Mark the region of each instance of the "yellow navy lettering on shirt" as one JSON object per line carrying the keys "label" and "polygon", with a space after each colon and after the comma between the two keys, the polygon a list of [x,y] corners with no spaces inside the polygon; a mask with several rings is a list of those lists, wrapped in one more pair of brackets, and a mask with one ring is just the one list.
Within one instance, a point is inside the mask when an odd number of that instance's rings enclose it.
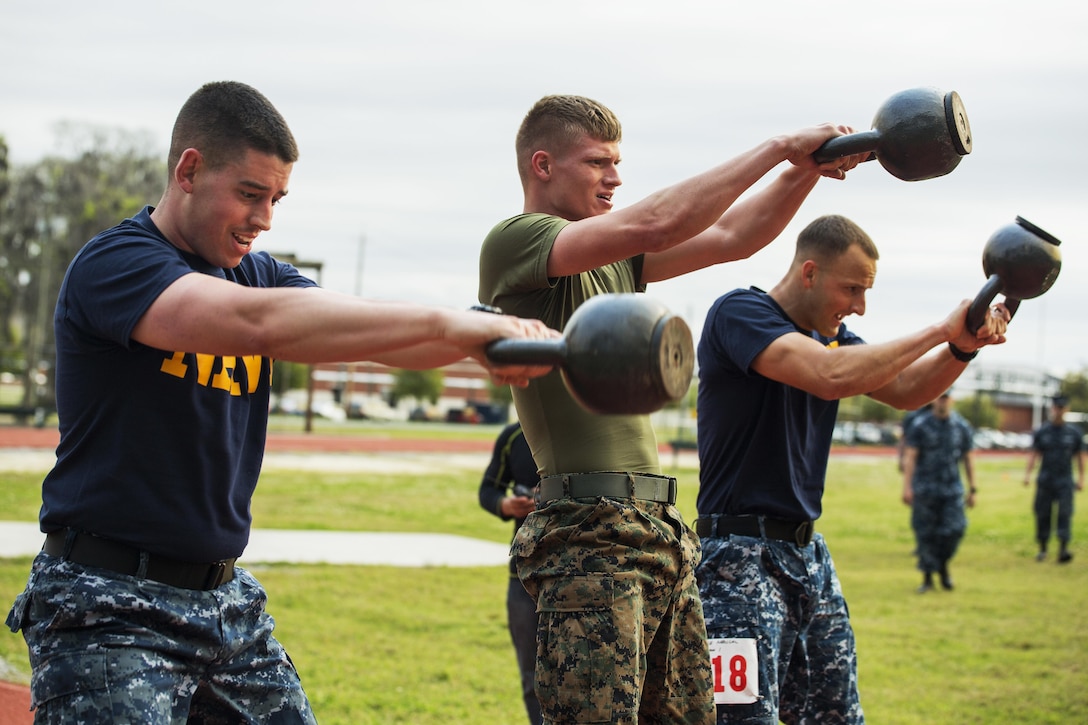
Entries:
{"label": "yellow navy lettering on shirt", "polygon": [[[178,351],[163,360],[160,368],[161,372],[184,379],[191,369],[195,369],[196,381],[199,385],[223,390],[234,396],[242,395],[242,383],[240,373],[243,367],[247,394],[251,394],[257,391],[260,381],[262,366],[264,358],[259,355],[235,356],[220,356],[196,353],[192,354]],[[269,377],[267,384],[271,385],[271,365],[268,365]],[[187,362],[186,357],[191,357],[193,362]]]}

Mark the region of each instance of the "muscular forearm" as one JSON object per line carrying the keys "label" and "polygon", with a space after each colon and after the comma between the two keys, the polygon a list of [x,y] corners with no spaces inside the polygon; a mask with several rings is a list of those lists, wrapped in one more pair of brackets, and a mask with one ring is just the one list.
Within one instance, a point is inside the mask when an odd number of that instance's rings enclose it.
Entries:
{"label": "muscular forearm", "polygon": [[959,376],[963,373],[966,363],[956,360],[948,350],[946,346],[942,345],[926,355],[910,364],[888,384],[872,392],[871,397],[890,406],[900,409],[916,409],[934,400],[942,393],[949,389]]}
{"label": "muscular forearm", "polygon": [[520,322],[510,317],[400,303],[365,300],[316,288],[249,288],[200,274],[189,274],[176,281],[162,293],[142,317],[133,332],[133,339],[158,349],[226,355],[260,355],[303,363],[366,360],[398,361],[403,367],[408,355],[422,354],[415,367],[445,364],[469,354],[479,358],[488,340],[520,333]]}
{"label": "muscular forearm", "polygon": [[791,220],[820,177],[817,171],[789,167],[770,186],[730,207],[711,227],[680,245],[659,253],[647,255],[644,263],[643,279],[646,283],[672,278],[694,270],[749,257],[775,240]]}
{"label": "muscular forearm", "polygon": [[[301,295],[281,296],[274,302],[255,310],[254,329],[261,332],[252,337],[264,354],[281,359],[311,363],[350,360],[371,359],[401,367],[427,367],[449,363],[466,356],[451,337],[453,311],[398,303],[368,301],[315,289],[306,291]],[[414,364],[408,363],[415,354],[423,357]]]}
{"label": "muscular forearm", "polygon": [[744,192],[786,158],[789,147],[784,138],[774,138],[735,158],[708,171],[654,193],[628,208],[614,213],[639,234],[640,243],[644,252],[659,252],[693,238],[719,221],[723,215]]}
{"label": "muscular forearm", "polygon": [[771,185],[750,197],[734,205],[723,214],[714,228],[722,231],[725,242],[722,246],[721,263],[749,257],[777,238],[792,219],[821,177],[818,172],[791,166],[778,176]]}
{"label": "muscular forearm", "polygon": [[[945,340],[944,332],[938,324],[912,334],[886,343],[826,348],[817,356],[811,372],[815,388],[808,391],[827,399],[839,399],[861,394],[869,394],[876,399],[890,404],[907,402],[903,395],[893,395],[894,390],[915,378],[906,371],[930,350]],[[904,408],[916,408],[936,397],[939,391],[915,405],[898,405]]]}

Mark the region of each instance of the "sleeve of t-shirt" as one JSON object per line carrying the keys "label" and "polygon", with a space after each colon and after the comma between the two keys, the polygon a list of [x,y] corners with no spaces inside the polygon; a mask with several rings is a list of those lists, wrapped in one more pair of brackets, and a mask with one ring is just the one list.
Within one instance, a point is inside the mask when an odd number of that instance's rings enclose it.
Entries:
{"label": "sleeve of t-shirt", "polygon": [[747,290],[738,290],[721,297],[712,308],[707,320],[711,323],[703,334],[709,334],[709,342],[718,360],[728,360],[736,370],[748,375],[753,360],[774,341],[783,335],[798,331],[796,327],[778,311],[766,295]]}
{"label": "sleeve of t-shirt", "polygon": [[556,236],[569,222],[554,216],[542,214],[523,214],[501,222],[488,235],[483,244],[480,259],[480,282],[479,295],[481,303],[492,304],[502,296],[551,287],[553,283],[547,276],[547,261]]}
{"label": "sleeve of t-shirt", "polygon": [[124,346],[129,347],[131,333],[138,321],[158,296],[178,278],[193,271],[180,255],[164,247],[162,242],[137,236],[111,240],[110,244],[90,244],[81,251],[70,266],[61,302],[67,320],[82,332]]}
{"label": "sleeve of t-shirt", "polygon": [[246,286],[267,288],[272,287],[314,287],[318,286],[316,282],[304,275],[292,264],[278,260],[265,251],[257,251],[246,255],[239,266],[230,272],[233,281]]}

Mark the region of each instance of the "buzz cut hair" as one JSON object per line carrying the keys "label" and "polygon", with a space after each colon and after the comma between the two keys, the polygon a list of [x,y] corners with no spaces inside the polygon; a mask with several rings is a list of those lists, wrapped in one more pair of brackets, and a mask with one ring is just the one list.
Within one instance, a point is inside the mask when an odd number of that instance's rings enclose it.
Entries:
{"label": "buzz cut hair", "polygon": [[299,154],[297,144],[284,118],[265,96],[249,85],[233,81],[219,81],[205,84],[190,96],[179,112],[173,128],[167,168],[173,171],[186,148],[194,148],[199,151],[210,168],[220,168],[241,158],[250,150],[275,156],[286,163],[295,163]]}
{"label": "buzz cut hair", "polygon": [[853,246],[859,247],[868,258],[874,261],[879,260],[879,253],[875,244],[868,234],[848,218],[838,215],[826,215],[818,218],[807,225],[798,235],[794,260],[795,264],[810,259],[825,263],[840,257]]}
{"label": "buzz cut hair", "polygon": [[619,120],[611,110],[602,104],[586,97],[574,95],[548,95],[537,101],[523,119],[516,138],[517,164],[523,183],[528,175],[532,155],[540,149],[555,154],[562,154],[587,136],[599,141],[618,143],[622,140],[622,129]]}

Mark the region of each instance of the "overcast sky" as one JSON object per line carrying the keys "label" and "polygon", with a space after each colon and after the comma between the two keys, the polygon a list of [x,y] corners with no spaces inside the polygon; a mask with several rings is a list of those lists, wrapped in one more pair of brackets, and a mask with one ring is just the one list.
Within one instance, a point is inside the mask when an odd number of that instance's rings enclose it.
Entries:
{"label": "overcast sky", "polygon": [[871,0],[764,2],[506,0],[229,3],[198,0],[173,4],[108,0],[91,3],[9,0],[0,8],[0,128],[15,163],[29,163],[59,150],[56,124],[75,121],[144,134],[164,156],[176,111],[192,91],[208,80],[240,80],[256,86],[283,112],[302,152],[263,248],[323,262],[322,284],[341,291],[460,307],[475,303],[479,242],[495,222],[522,210],[512,142],[523,113],[543,94],[572,93],[593,97],[614,109],[625,126],[618,207],[726,160],[772,136],[828,120],[865,130],[887,97],[915,86],[958,91],[970,119],[975,150],[948,176],[920,182],[898,181],[876,163],[863,164],[844,183],[823,179],[781,238],[753,258],[651,286],[649,291],[687,319],[697,337],[712,300],[736,286],[773,286],[787,269],[797,231],[821,213],[845,213],[871,234],[882,252],[867,314],[847,324],[872,343],[942,321],[960,299],[975,296],[985,281],[980,257],[988,237],[1020,215],[1062,240],[1062,270],[1050,293],[1022,304],[1004,346],[983,352],[978,363],[1043,368],[1056,374],[1088,368],[1085,216],[1088,161],[1088,8],[1078,3],[922,0],[890,4]]}

